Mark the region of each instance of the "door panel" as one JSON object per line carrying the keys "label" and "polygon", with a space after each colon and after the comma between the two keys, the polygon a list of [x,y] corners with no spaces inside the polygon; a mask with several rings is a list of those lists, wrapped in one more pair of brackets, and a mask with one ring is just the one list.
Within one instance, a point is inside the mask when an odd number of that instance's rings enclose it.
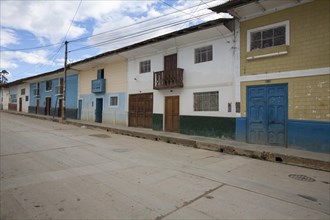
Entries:
{"label": "door panel", "polygon": [[247,90],[247,139],[249,143],[260,144],[266,144],[282,146],[286,146],[286,141],[287,133],[286,129],[287,119],[287,85],[283,85],[268,85],[248,87]]}
{"label": "door panel", "polygon": [[79,100],[78,103],[78,118],[76,119],[81,120],[82,108],[82,100]]}
{"label": "door panel", "polygon": [[20,97],[19,100],[19,112],[22,112],[22,97]]}
{"label": "door panel", "polygon": [[165,56],[164,59],[164,69],[165,71],[168,70],[176,69],[177,67],[177,54],[173,54],[171,55]]}
{"label": "door panel", "polygon": [[59,104],[58,107],[58,117],[61,117],[62,115],[63,101],[63,99],[58,99]]}
{"label": "door panel", "polygon": [[180,130],[180,125],[179,106],[179,96],[171,96],[169,97],[165,97],[165,131],[175,132],[179,132]]}
{"label": "door panel", "polygon": [[133,94],[129,96],[129,126],[135,127],[152,128],[153,105],[153,94],[151,93],[147,93],[145,94]]}
{"label": "door panel", "polygon": [[96,101],[95,117],[95,122],[100,123],[102,123],[103,106],[103,98],[97,98]]}
{"label": "door panel", "polygon": [[45,111],[45,115],[50,115],[51,111],[50,113],[51,107],[51,97],[46,97],[46,102]]}
{"label": "door panel", "polygon": [[40,100],[38,99],[36,99],[36,115],[38,113],[40,105]]}

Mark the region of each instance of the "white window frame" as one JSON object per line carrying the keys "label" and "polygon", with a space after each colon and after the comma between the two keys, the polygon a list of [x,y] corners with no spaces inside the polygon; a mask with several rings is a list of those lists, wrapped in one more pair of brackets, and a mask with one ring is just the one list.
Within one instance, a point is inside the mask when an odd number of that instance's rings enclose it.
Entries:
{"label": "white window frame", "polygon": [[[256,32],[257,32],[268,29],[275,28],[281,26],[285,26],[286,31],[285,36],[285,45],[289,46],[290,44],[290,24],[288,19],[287,21],[285,21],[268,25],[252,29],[248,30],[247,33],[247,52],[250,52],[251,50],[251,33]],[[266,49],[267,48],[263,48],[259,50]],[[270,46],[269,48],[271,48]]]}
{"label": "white window frame", "polygon": [[[206,45],[208,46],[199,47],[194,49],[194,63],[197,64],[207,62],[213,61],[214,54],[213,53],[213,45]],[[197,57],[197,51],[200,50],[205,49],[210,47],[211,49],[211,59],[205,60],[203,60],[201,59],[197,61],[196,55]],[[209,58],[208,55],[207,57]]]}
{"label": "white window frame", "polygon": [[[142,74],[151,72],[151,60],[150,59],[148,60],[144,60],[139,62],[139,73]],[[142,71],[142,63],[143,65],[148,62],[149,62],[149,71]]]}
{"label": "white window frame", "polygon": [[[118,108],[119,106],[119,96],[117,95],[110,95],[109,98],[109,108]],[[117,105],[111,105],[111,98],[112,98],[115,97],[117,98]]]}

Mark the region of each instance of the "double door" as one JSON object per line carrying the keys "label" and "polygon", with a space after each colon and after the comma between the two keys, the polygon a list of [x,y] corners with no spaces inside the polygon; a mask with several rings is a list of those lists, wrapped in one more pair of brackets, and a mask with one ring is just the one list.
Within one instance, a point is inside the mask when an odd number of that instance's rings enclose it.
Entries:
{"label": "double door", "polygon": [[249,143],[258,144],[263,144],[281,146],[287,146],[287,131],[288,109],[288,95],[287,84],[275,84],[273,85],[249,86],[247,88],[247,139]]}

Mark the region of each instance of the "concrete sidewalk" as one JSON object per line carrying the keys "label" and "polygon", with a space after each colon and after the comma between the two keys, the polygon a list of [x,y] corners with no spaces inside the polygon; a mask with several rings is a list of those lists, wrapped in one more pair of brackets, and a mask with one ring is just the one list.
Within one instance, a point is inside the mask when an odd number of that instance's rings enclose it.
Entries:
{"label": "concrete sidewalk", "polygon": [[[286,164],[299,166],[314,169],[326,171],[330,172],[330,154],[311,152],[302,150],[280,147],[249,144],[230,140],[226,140],[215,138],[197,136],[193,136],[176,133],[165,132],[161,131],[156,131],[149,129],[131,127],[117,126],[106,124],[102,124],[71,119],[67,119],[64,123],[71,124],[78,126],[84,126],[92,128],[96,128],[106,130],[113,133],[158,141],[159,141],[191,147],[205,149],[235,155],[245,156],[258,159]],[[62,122],[60,118],[54,118],[50,116],[46,116],[12,111],[2,111],[7,113],[53,121]]]}

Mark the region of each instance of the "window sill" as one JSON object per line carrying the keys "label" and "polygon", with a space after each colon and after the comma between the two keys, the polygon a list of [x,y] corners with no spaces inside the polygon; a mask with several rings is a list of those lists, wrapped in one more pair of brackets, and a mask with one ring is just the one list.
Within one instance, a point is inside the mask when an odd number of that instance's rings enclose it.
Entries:
{"label": "window sill", "polygon": [[252,60],[264,58],[277,56],[289,54],[288,53],[289,46],[287,45],[279,45],[281,46],[277,46],[263,49],[255,50],[248,52],[247,51],[246,60]]}

